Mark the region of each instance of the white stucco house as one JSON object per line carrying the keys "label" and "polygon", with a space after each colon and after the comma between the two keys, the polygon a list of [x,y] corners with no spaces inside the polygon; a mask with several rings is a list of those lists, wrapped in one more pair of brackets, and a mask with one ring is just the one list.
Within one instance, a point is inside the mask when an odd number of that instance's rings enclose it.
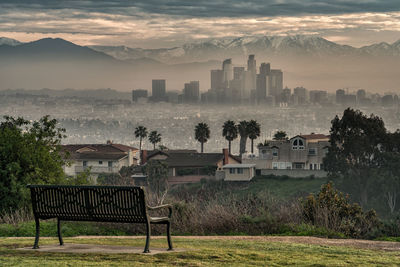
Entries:
{"label": "white stucco house", "polygon": [[95,176],[101,173],[117,173],[124,166],[128,167],[133,165],[137,165],[137,157],[138,149],[136,148],[120,144],[115,144],[109,141],[105,144],[75,144],[63,145],[62,148],[65,153],[65,157],[68,163],[64,167],[65,174],[69,176],[74,176],[85,171],[86,169],[90,168],[91,174]]}

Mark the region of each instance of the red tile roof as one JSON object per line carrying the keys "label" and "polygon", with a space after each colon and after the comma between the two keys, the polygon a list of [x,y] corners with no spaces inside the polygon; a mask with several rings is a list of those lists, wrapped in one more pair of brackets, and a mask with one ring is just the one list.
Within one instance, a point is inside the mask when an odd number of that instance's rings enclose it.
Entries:
{"label": "red tile roof", "polygon": [[310,134],[308,135],[300,135],[302,138],[307,139],[329,139],[329,135],[319,134]]}

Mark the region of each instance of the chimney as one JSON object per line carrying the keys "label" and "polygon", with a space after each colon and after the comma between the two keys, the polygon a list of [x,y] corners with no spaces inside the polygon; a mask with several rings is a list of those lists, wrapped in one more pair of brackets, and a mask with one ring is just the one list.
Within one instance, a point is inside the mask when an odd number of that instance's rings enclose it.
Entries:
{"label": "chimney", "polygon": [[147,161],[147,150],[142,150],[141,161],[141,165],[145,164]]}
{"label": "chimney", "polygon": [[229,153],[227,148],[225,148],[221,151],[223,151],[223,165],[229,164]]}

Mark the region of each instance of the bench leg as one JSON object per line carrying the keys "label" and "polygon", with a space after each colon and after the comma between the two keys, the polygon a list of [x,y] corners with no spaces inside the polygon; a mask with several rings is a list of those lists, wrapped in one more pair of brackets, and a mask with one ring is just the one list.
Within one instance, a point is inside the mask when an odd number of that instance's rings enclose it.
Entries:
{"label": "bench leg", "polygon": [[150,242],[151,229],[149,221],[147,224],[146,222],[146,242],[145,246],[144,253],[148,253],[150,252],[149,248]]}
{"label": "bench leg", "polygon": [[57,218],[57,229],[58,237],[60,245],[61,247],[64,243],[63,242],[61,231],[61,226],[60,222],[61,222],[59,218]]}
{"label": "bench leg", "polygon": [[171,233],[170,229],[171,227],[171,223],[169,222],[167,222],[167,234],[168,248],[169,246],[168,250],[173,250],[172,242],[171,237]]}
{"label": "bench leg", "polygon": [[35,238],[33,249],[38,249],[39,247],[38,243],[39,243],[40,227],[39,219],[37,218],[35,218],[36,229],[36,233]]}

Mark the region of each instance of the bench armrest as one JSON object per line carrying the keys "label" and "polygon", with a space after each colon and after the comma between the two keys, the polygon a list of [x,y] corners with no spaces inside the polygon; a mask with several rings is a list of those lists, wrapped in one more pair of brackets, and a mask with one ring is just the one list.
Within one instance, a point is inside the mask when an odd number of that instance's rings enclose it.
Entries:
{"label": "bench armrest", "polygon": [[171,218],[172,214],[172,205],[170,204],[166,204],[162,205],[153,207],[147,206],[148,210],[155,210],[164,208],[168,208],[169,209],[169,213],[168,217]]}

